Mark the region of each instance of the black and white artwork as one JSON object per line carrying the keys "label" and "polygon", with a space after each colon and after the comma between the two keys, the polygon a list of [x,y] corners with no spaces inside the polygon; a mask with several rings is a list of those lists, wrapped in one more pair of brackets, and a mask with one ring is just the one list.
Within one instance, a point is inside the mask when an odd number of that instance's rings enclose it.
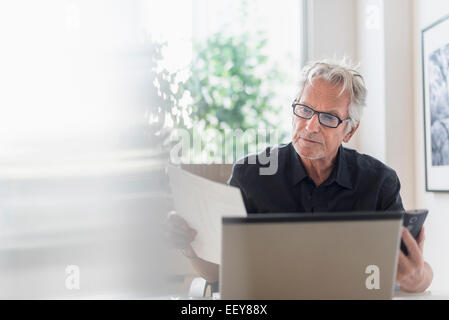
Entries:
{"label": "black and white artwork", "polygon": [[449,165],[449,80],[448,76],[449,70],[449,44],[446,44],[445,46],[435,51],[430,55],[428,64],[429,84],[429,103],[430,111],[431,133],[431,142],[432,166],[438,166]]}
{"label": "black and white artwork", "polygon": [[426,189],[429,191],[449,191],[449,19],[449,15],[433,24],[422,31],[422,47],[424,114],[425,143],[426,163]]}

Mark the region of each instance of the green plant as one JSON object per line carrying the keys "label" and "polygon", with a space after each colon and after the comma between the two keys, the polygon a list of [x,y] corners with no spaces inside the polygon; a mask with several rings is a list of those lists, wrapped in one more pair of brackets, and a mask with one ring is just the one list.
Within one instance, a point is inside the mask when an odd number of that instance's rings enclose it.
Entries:
{"label": "green plant", "polygon": [[[276,95],[274,82],[277,86],[283,79],[282,75],[273,67],[269,65],[268,58],[263,52],[267,43],[263,33],[251,34],[247,32],[237,35],[228,35],[224,32],[216,32],[203,43],[195,44],[195,56],[190,68],[191,75],[183,85],[184,89],[191,94],[191,103],[187,106],[192,123],[192,125],[183,125],[199,135],[206,130],[213,129],[216,134],[230,130],[240,129],[244,131],[249,129],[256,130],[274,130],[279,128],[279,120],[277,116],[281,108],[273,103]],[[209,136],[209,142],[203,142],[202,146],[206,153],[212,149],[226,151],[215,153],[215,161],[233,161],[236,160],[225,155],[233,154],[232,150],[225,150],[225,145],[233,147],[233,143]],[[256,143],[256,135],[250,135],[247,141],[242,142],[246,154]],[[234,139],[229,136],[225,136],[224,140]]]}
{"label": "green plant", "polygon": [[183,94],[183,87],[176,80],[176,73],[171,73],[160,66],[163,60],[162,49],[166,44],[153,41],[149,38],[147,52],[149,52],[148,73],[145,83],[149,84],[145,91],[149,102],[145,106],[144,114],[146,135],[152,146],[161,147],[170,134],[170,128],[183,126],[183,120],[179,115],[179,101]]}

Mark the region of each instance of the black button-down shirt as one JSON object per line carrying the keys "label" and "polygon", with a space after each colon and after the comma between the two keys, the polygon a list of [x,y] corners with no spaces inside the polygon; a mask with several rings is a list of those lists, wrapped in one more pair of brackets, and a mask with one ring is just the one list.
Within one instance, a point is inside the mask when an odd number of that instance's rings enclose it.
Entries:
{"label": "black button-down shirt", "polygon": [[[291,143],[277,146],[278,160],[278,168],[275,174],[269,175],[260,174],[260,168],[269,166],[271,164],[261,165],[267,161],[259,161],[260,154],[246,157],[234,165],[232,175],[227,184],[240,188],[245,205],[248,213],[290,213],[313,212],[375,211],[398,210],[404,210],[400,194],[400,183],[395,171],[381,162],[370,156],[358,153],[354,150],[340,146],[332,173],[326,181],[317,187],[306,171],[299,156]],[[270,147],[264,151],[267,156],[275,153]]]}

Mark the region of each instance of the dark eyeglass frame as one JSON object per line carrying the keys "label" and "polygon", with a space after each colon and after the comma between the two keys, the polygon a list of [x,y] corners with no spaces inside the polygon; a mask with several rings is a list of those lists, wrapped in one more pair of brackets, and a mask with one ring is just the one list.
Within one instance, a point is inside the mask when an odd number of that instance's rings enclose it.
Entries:
{"label": "dark eyeglass frame", "polygon": [[[336,128],[342,123],[347,122],[351,120],[351,118],[348,118],[343,120],[339,118],[339,117],[329,113],[316,111],[309,106],[295,101],[292,105],[293,113],[294,115],[303,119],[310,120],[316,114],[318,115],[318,119],[320,124],[326,127],[332,128]],[[333,127],[322,123],[320,115],[323,114],[337,119],[339,121],[338,122],[337,126]],[[296,106],[300,106],[305,107],[311,110],[312,111],[312,115],[308,118],[299,115],[295,113],[295,108]]]}

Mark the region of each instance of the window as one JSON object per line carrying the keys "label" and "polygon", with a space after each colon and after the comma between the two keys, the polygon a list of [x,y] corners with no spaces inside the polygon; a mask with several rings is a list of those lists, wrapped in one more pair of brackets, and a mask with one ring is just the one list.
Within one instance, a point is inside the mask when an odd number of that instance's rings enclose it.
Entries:
{"label": "window", "polygon": [[180,82],[184,92],[166,120],[166,126],[176,128],[172,141],[183,141],[178,154],[183,162],[232,162],[246,154],[259,151],[266,146],[288,141],[291,123],[290,103],[297,93],[297,84],[302,58],[302,1],[296,0],[277,2],[267,0],[225,1],[192,0],[184,1],[149,1],[145,2],[146,29],[153,42],[163,43],[161,67],[176,75],[175,88]]}

